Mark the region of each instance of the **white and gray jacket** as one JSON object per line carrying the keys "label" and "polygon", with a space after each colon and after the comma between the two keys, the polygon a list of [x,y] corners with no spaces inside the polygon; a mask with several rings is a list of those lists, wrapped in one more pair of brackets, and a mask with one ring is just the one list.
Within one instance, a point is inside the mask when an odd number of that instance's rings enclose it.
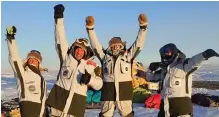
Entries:
{"label": "white and gray jacket", "polygon": [[132,90],[131,66],[132,62],[143,48],[144,43],[147,31],[147,23],[141,25],[138,34],[137,38],[133,44],[127,51],[115,58],[111,55],[107,53],[107,51],[103,49],[102,45],[99,42],[94,29],[93,26],[87,26],[87,30],[88,34],[91,44],[91,46],[97,57],[100,61],[102,65],[103,82],[104,82],[101,95],[101,100],[104,101],[117,101],[128,100],[132,100],[133,88]]}
{"label": "white and gray jacket", "polygon": [[81,75],[85,73],[85,69],[91,74],[91,78],[89,83],[88,83],[93,89],[98,90],[102,87],[102,79],[99,77],[95,75],[94,70],[96,66],[92,63],[94,62],[89,59],[87,60],[83,59],[82,58],[79,62],[72,57],[72,55],[67,53],[67,52],[69,48],[65,35],[64,24],[64,20],[63,18],[59,18],[55,24],[55,37],[56,49],[59,56],[61,65],[60,64],[60,69],[59,73],[57,77],[57,81],[53,88],[52,89],[47,100],[47,105],[54,108],[59,110],[65,114],[71,115],[79,117],[83,117],[85,112],[86,98],[87,89],[87,85],[81,84],[80,83]]}
{"label": "white and gray jacket", "polygon": [[192,89],[192,76],[191,74],[201,66],[201,64],[205,59],[202,55],[202,53],[196,55],[191,58],[183,59],[179,59],[177,58],[168,66],[166,70],[167,70],[166,74],[163,80],[163,85],[161,93],[162,100],[161,109],[165,114],[165,117],[173,116],[186,115],[192,115],[193,112],[191,99]]}
{"label": "white and gray jacket", "polygon": [[23,63],[19,55],[16,44],[16,40],[14,39],[7,39],[8,48],[9,52],[9,61],[11,65],[15,75],[15,77],[17,81],[17,85],[19,97],[19,103],[21,110],[21,116],[24,117],[41,117],[45,116],[45,103],[47,90],[46,86],[46,82],[42,76],[42,75],[37,74],[35,73],[27,67],[25,68],[23,67]]}

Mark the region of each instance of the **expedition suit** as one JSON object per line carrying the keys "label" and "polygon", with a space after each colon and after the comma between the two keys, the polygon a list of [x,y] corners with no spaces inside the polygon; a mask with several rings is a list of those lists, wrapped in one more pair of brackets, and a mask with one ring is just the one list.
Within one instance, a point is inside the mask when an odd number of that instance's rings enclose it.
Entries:
{"label": "expedition suit", "polygon": [[[64,117],[74,117],[72,116],[80,117],[84,117],[86,102],[86,97],[87,93],[88,85],[93,88],[93,89],[98,90],[102,87],[102,79],[99,77],[95,75],[94,70],[96,67],[96,63],[92,61],[92,57],[93,55],[92,50],[89,46],[87,41],[83,38],[78,39],[69,47],[65,36],[64,23],[63,13],[64,11],[64,6],[60,4],[54,7],[55,11],[54,15],[55,21],[55,45],[60,61],[60,69],[57,77],[57,81],[51,91],[47,100],[47,105],[51,107],[51,115],[53,116]],[[76,48],[81,48],[85,51],[85,55],[82,59],[78,60],[75,59],[73,55],[75,51]],[[85,83],[81,83],[81,81],[86,77],[84,76],[89,75],[89,80]]]}
{"label": "expedition suit", "polygon": [[[9,53],[9,61],[14,73],[16,79],[17,85],[18,90],[19,100],[20,113],[22,117],[45,117],[46,115],[46,108],[45,103],[47,91],[46,82],[42,76],[40,71],[44,71],[46,69],[41,67],[42,58],[40,52],[36,51],[38,50],[33,50],[28,53],[27,57],[23,62],[21,59],[18,52],[16,41],[14,36],[16,32],[16,28],[14,26],[12,27],[8,27],[7,30],[7,42]],[[33,71],[27,64],[27,60],[31,58],[33,58],[39,61],[39,66],[38,71]]]}
{"label": "expedition suit", "polygon": [[[108,117],[112,117],[116,105],[118,107],[120,115],[124,117],[132,117],[133,115],[132,104],[133,94],[132,79],[131,74],[132,70],[131,68],[133,61],[137,56],[139,53],[143,48],[144,43],[146,35],[148,28],[148,22],[147,22],[143,24],[140,24],[138,35],[136,40],[131,47],[127,50],[125,48],[125,42],[122,42],[120,37],[114,37],[110,40],[109,44],[109,48],[105,50],[99,42],[94,29],[94,25],[92,26],[87,26],[86,25],[88,34],[91,44],[91,46],[95,54],[100,61],[102,65],[103,81],[103,86],[101,92],[101,99],[103,102],[103,104],[101,108],[101,112],[98,116]],[[115,56],[113,55],[111,50],[110,49],[111,45],[116,44],[120,43],[124,48],[124,50],[119,52],[119,54]]]}

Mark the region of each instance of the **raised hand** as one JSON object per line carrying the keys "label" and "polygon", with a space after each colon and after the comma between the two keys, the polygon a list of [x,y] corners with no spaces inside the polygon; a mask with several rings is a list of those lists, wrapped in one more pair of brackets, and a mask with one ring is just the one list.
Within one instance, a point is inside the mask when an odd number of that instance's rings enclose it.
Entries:
{"label": "raised hand", "polygon": [[140,14],[138,18],[139,24],[144,24],[148,22],[147,16],[144,14]]}
{"label": "raised hand", "polygon": [[91,76],[87,71],[85,68],[85,74],[82,74],[80,81],[80,84],[85,84],[86,85],[90,82]]}
{"label": "raised hand", "polygon": [[6,31],[6,35],[7,39],[15,39],[14,35],[16,35],[17,30],[15,26],[11,26],[7,27]]}
{"label": "raised hand", "polygon": [[215,56],[215,57],[219,57],[219,54],[212,49],[208,49],[202,53],[203,57],[207,59],[208,59]]}
{"label": "raised hand", "polygon": [[61,4],[59,4],[55,6],[54,9],[54,17],[55,19],[59,18],[63,18],[64,14],[63,16],[63,13],[65,9],[65,7]]}
{"label": "raised hand", "polygon": [[89,26],[93,26],[95,22],[94,17],[93,16],[90,16],[86,17],[86,25]]}

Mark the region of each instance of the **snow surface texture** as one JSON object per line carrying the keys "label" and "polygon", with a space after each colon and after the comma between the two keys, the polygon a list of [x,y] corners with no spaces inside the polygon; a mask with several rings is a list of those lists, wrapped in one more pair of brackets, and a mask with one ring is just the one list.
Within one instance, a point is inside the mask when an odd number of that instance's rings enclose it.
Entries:
{"label": "snow surface texture", "polygon": [[[194,105],[193,107],[194,111],[194,117],[219,117],[219,108],[208,108]],[[159,111],[160,110],[145,108],[143,104],[135,104],[133,105],[135,114],[134,116],[137,117],[157,117],[157,115]],[[85,116],[88,117],[98,117],[98,115],[100,111],[99,109],[87,109],[86,112]],[[119,112],[118,114],[118,110],[117,109],[114,113],[114,117],[120,117]]]}
{"label": "snow surface texture", "polygon": [[[2,73],[1,76],[1,95],[2,99],[9,100],[12,98],[17,97],[17,88],[16,81],[13,74],[8,72],[6,73]],[[219,66],[214,66],[206,65],[202,67],[193,74],[193,80],[204,80],[219,81]],[[219,117],[219,108],[208,108],[195,105],[193,106],[194,110],[194,117]],[[145,108],[143,104],[135,104],[133,105],[135,113],[135,117],[157,117],[158,110]],[[57,71],[51,71],[48,73],[43,74],[43,75],[47,81],[48,93],[49,93],[55,82],[57,74]],[[219,90],[211,90],[200,88],[194,88],[193,91],[193,93],[202,93],[206,94],[215,95],[219,96]],[[100,111],[99,109],[87,109],[85,115],[87,117],[97,117]],[[117,109],[114,114],[114,117],[120,117],[120,116]]]}

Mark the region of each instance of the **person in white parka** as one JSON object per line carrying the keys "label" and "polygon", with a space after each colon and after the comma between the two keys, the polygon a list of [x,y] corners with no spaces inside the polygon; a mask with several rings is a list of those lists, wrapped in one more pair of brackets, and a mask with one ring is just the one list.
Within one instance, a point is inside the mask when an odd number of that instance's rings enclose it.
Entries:
{"label": "person in white parka", "polygon": [[64,6],[61,4],[59,4],[54,7],[55,30],[55,45],[60,61],[60,69],[57,77],[57,81],[51,91],[49,95],[46,103],[51,109],[51,116],[56,117],[84,117],[85,112],[86,100],[88,86],[92,87],[93,89],[98,90],[102,87],[102,79],[94,73],[94,69],[96,68],[96,64],[93,60],[93,55],[92,50],[89,46],[88,40],[84,38],[80,38],[76,39],[74,43],[69,47],[65,36],[64,21],[63,12],[64,14]]}
{"label": "person in white parka", "polygon": [[171,43],[168,44],[164,45],[160,50],[162,69],[161,76],[162,84],[160,90],[161,88],[161,101],[160,110],[158,114],[158,117],[192,117],[193,115],[193,108],[191,99],[192,89],[192,76],[191,74],[200,67],[202,63],[212,57],[219,57],[219,54],[215,52],[215,51],[211,49],[207,49],[207,50],[196,55],[190,58],[185,58],[185,56],[179,56],[184,54],[177,48],[175,44]]}
{"label": "person in white parka", "polygon": [[129,49],[126,49],[126,42],[122,42],[122,39],[119,37],[113,37],[109,42],[109,46],[107,49],[103,49],[102,45],[99,42],[94,29],[94,20],[93,16],[88,16],[86,19],[86,26],[88,34],[91,44],[91,46],[95,54],[100,61],[102,65],[103,82],[104,82],[101,95],[101,99],[103,102],[103,104],[101,108],[101,113],[98,115],[101,117],[112,117],[116,105],[118,107],[120,115],[123,117],[132,117],[134,116],[134,112],[132,108],[133,91],[132,82],[131,71],[132,73],[131,66],[133,62],[133,61],[137,56],[143,48],[144,43],[146,35],[148,28],[148,22],[147,18],[144,14],[140,14],[138,19],[139,21],[139,31],[137,37],[135,41]]}
{"label": "person in white parka", "polygon": [[9,53],[9,61],[14,72],[15,77],[17,81],[17,85],[19,97],[19,101],[20,113],[22,117],[46,117],[46,108],[45,103],[47,91],[46,82],[43,77],[41,73],[43,71],[48,71],[48,69],[42,67],[41,62],[42,64],[42,57],[40,52],[36,50],[31,50],[28,54],[26,58],[22,61],[19,55],[15,38],[15,35],[17,30],[15,26],[11,26],[7,28],[7,30],[6,39],[8,47]]}

